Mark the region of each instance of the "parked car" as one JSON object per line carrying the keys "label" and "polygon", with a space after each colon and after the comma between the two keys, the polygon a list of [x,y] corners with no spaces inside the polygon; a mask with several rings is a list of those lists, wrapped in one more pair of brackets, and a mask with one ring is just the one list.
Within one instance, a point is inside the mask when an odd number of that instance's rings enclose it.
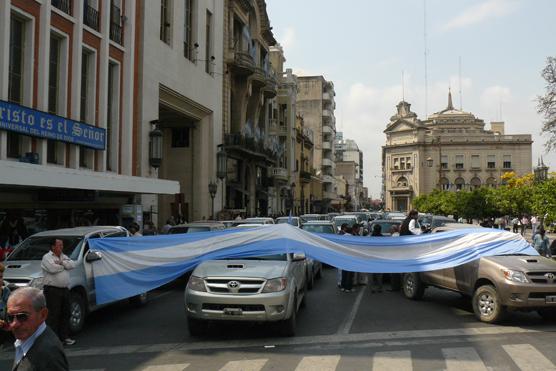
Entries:
{"label": "parked car", "polygon": [[383,219],[379,219],[377,220],[373,220],[369,225],[369,233],[373,232],[374,225],[378,225],[377,224],[381,226],[381,234],[385,236],[391,236],[391,230],[392,226],[396,226],[400,227],[402,222],[401,220]]}
{"label": "parked car", "polygon": [[406,216],[404,213],[400,212],[388,212],[384,214],[384,219],[399,220],[403,221],[404,219],[405,221]]}
{"label": "parked car", "polygon": [[275,224],[274,219],[269,217],[250,217],[252,218],[248,218],[241,220],[239,220],[234,223],[234,226],[241,224]]}
{"label": "parked car", "polygon": [[[316,233],[336,234],[337,231],[333,222],[327,221],[313,221],[302,224],[301,228],[309,232]],[[318,261],[311,258],[307,258],[307,276],[308,288],[311,289],[314,285],[314,280],[322,278],[322,263]]]}
{"label": "parked car", "polygon": [[223,230],[227,227],[223,223],[217,222],[194,222],[190,223],[172,226],[168,231],[168,234],[179,234],[201,232],[207,232],[214,231]]}
{"label": "parked car", "polygon": [[312,221],[319,220],[329,220],[329,219],[328,215],[322,214],[304,214],[299,217],[302,219],[302,222]]}
{"label": "parked car", "polygon": [[432,229],[448,224],[453,223],[457,223],[457,221],[453,218],[444,216],[427,214],[422,214],[424,215],[419,216],[419,221],[420,225],[425,227],[428,229]]}
{"label": "parked car", "polygon": [[340,230],[342,224],[347,224],[350,228],[354,225],[358,223],[358,218],[354,215],[342,215],[334,217],[333,221],[338,231]]}
{"label": "parked car", "polygon": [[300,217],[295,217],[291,216],[293,217],[280,217],[276,218],[275,223],[278,224],[284,224],[288,223],[294,226],[299,227],[301,226],[301,221]]}
{"label": "parked car", "polygon": [[185,291],[185,307],[189,331],[192,336],[198,336],[203,334],[207,321],[241,321],[279,323],[278,329],[286,336],[291,336],[295,335],[297,314],[299,307],[305,303],[306,282],[305,277],[305,255],[288,253],[275,255],[247,258],[239,260],[214,260],[203,262],[193,271]]}
{"label": "parked car", "polygon": [[[556,316],[556,262],[541,256],[530,256],[517,254],[481,258],[456,267],[419,273],[406,273],[403,277],[403,292],[406,297],[415,300],[420,299],[424,294],[426,287],[433,286],[458,292],[471,298],[473,310],[478,320],[488,323],[493,323],[501,321],[509,311],[530,311],[535,310],[545,319],[554,320]],[[447,224],[432,231],[435,233],[468,227],[461,224]]]}
{"label": "parked car", "polygon": [[[102,259],[102,255],[98,252],[90,251],[88,241],[95,238],[103,238],[126,237],[130,235],[124,227],[110,226],[92,226],[53,230],[41,232],[27,238],[9,255],[5,263],[4,282],[12,290],[27,286],[43,288],[43,273],[41,267],[42,257],[48,252],[54,239],[61,239],[64,243],[63,253],[73,260],[77,262],[76,268],[70,271],[70,309],[71,313],[69,321],[70,330],[75,333],[81,330],[87,315],[100,307],[96,302],[96,295],[92,262]],[[147,292],[131,299],[133,303],[143,305],[147,300]]]}
{"label": "parked car", "polygon": [[318,233],[330,233],[334,234],[338,232],[337,231],[333,222],[327,221],[309,221],[311,222],[303,223],[301,227],[301,228],[309,232]]}

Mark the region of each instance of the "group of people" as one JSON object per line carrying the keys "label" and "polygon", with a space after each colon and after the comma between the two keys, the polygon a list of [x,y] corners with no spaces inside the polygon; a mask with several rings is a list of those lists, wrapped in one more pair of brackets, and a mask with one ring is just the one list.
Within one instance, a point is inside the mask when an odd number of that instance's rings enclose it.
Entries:
{"label": "group of people", "polygon": [[[352,292],[354,282],[357,283],[367,284],[366,279],[368,279],[372,293],[379,293],[383,292],[383,273],[375,273],[365,274],[352,272],[345,270],[340,270],[340,278],[338,286],[342,292]],[[418,235],[426,232],[426,228],[421,228],[418,221],[418,212],[415,210],[411,210],[408,215],[399,228],[394,224],[389,231],[391,236]],[[343,235],[351,235],[360,236],[360,225],[356,224],[350,228],[348,224],[345,223],[341,225],[339,233]],[[399,274],[391,274],[390,279],[391,291],[399,291],[401,287],[401,278]],[[373,237],[382,237],[382,227],[378,224],[374,224],[370,236]]]}
{"label": "group of people", "polygon": [[43,290],[31,287],[21,288],[11,293],[8,287],[4,286],[3,277],[5,268],[0,262],[0,327],[3,331],[0,334],[1,343],[4,343],[10,331],[14,336],[15,357],[12,370],[22,371],[29,370],[69,370],[68,362],[63,347],[75,344],[75,340],[69,337],[70,300],[69,281],[69,270],[75,268],[76,263],[63,253],[63,241],[59,239],[54,239],[51,245],[50,251],[43,256],[41,263],[44,276],[44,285]]}

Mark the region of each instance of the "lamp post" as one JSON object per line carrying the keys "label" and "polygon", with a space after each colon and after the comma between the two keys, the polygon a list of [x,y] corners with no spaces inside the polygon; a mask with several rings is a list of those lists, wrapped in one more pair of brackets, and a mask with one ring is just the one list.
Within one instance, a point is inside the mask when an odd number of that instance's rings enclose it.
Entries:
{"label": "lamp post", "polygon": [[222,183],[222,210],[224,210],[225,206],[224,200],[224,196],[226,189],[224,185],[224,180],[227,175],[227,154],[222,144],[218,146],[218,151],[216,155],[217,157],[217,177]]}
{"label": "lamp post", "polygon": [[291,206],[292,214],[295,215],[295,191],[296,185],[293,181],[290,186],[291,196]]}
{"label": "lamp post", "polygon": [[211,216],[211,220],[214,220],[214,200],[217,190],[217,185],[215,182],[211,181],[208,186],[210,195],[212,202]]}
{"label": "lamp post", "polygon": [[163,134],[159,127],[159,120],[153,120],[149,122],[153,127],[149,134],[150,141],[149,144],[149,164],[154,168],[159,168],[161,164],[162,158],[162,148]]}

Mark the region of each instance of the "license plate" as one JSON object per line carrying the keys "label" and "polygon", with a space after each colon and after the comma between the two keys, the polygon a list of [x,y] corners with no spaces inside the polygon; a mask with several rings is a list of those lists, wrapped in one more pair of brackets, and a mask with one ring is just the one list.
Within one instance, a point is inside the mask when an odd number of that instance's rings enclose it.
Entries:
{"label": "license plate", "polygon": [[556,296],[546,296],[546,303],[556,303]]}
{"label": "license plate", "polygon": [[230,316],[238,315],[242,315],[242,309],[240,308],[224,308],[223,312],[224,312],[225,315],[232,315]]}

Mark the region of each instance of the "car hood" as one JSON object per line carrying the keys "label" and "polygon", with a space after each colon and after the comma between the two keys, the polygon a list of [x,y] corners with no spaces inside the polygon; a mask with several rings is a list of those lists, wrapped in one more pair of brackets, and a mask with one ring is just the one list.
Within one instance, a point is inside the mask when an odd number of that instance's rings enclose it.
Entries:
{"label": "car hood", "polygon": [[252,277],[270,279],[284,276],[288,262],[286,261],[249,260],[214,260],[201,263],[194,271],[192,275],[199,277]]}
{"label": "car hood", "polygon": [[530,256],[510,255],[505,256],[495,256],[482,258],[485,260],[493,262],[505,268],[518,271],[556,271],[556,261],[540,256]]}
{"label": "car hood", "polygon": [[43,275],[41,267],[41,260],[14,260],[4,262],[6,268],[4,274],[4,279],[8,281],[12,278],[35,278],[42,277]]}

